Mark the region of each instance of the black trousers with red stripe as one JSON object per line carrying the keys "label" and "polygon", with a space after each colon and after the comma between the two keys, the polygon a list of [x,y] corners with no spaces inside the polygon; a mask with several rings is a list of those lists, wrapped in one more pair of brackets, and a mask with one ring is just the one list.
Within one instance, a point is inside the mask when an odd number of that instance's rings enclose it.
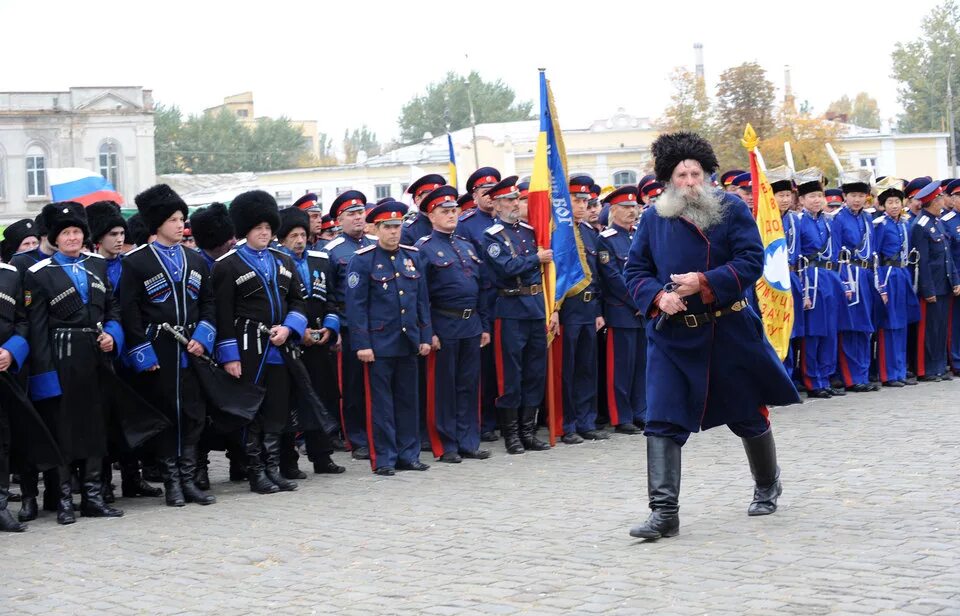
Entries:
{"label": "black trousers with red stripe", "polygon": [[917,376],[932,376],[945,374],[947,367],[947,354],[948,350],[947,329],[950,306],[950,295],[936,296],[936,302],[930,303],[920,297],[920,309],[921,317],[917,327]]}
{"label": "black trousers with red stripe", "polygon": [[440,350],[431,353],[426,359],[426,404],[427,426],[432,452],[438,458],[445,453],[463,451],[476,451],[480,444],[480,366],[481,360],[480,335],[467,338],[442,340]]}
{"label": "black trousers with red stripe", "polygon": [[495,348],[497,377],[500,394],[496,401],[497,408],[514,409],[525,407],[538,407],[543,400],[546,381],[546,356],[547,350],[545,321],[541,319],[519,319],[497,318],[495,322],[494,342]]}
{"label": "black trousers with red stripe", "polygon": [[606,362],[605,387],[610,420],[613,425],[632,423],[645,423],[646,405],[645,393],[646,377],[646,337],[644,328],[607,328],[605,354]]}

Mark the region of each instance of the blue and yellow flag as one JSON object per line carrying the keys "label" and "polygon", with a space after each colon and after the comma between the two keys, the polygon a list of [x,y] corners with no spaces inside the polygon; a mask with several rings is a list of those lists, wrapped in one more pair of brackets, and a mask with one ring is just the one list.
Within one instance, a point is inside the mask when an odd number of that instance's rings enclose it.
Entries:
{"label": "blue and yellow flag", "polygon": [[543,248],[551,248],[554,252],[553,263],[544,267],[544,279],[546,311],[548,317],[561,304],[564,297],[577,294],[591,283],[591,272],[587,263],[582,240],[573,219],[566,167],[566,155],[551,90],[544,71],[540,71],[540,126],[528,196],[528,214],[530,223],[534,226],[538,245]]}
{"label": "blue and yellow flag", "polygon": [[789,256],[780,212],[774,199],[772,188],[757,160],[757,136],[751,125],[747,124],[742,143],[749,151],[753,190],[754,212],[764,248],[764,265],[763,274],[756,284],[755,289],[767,338],[781,359],[785,358],[789,349],[792,330],[795,317],[789,270]]}
{"label": "blue and yellow flag", "polygon": [[447,133],[448,141],[449,163],[449,179],[448,184],[457,189],[457,170],[454,149],[451,134]]}

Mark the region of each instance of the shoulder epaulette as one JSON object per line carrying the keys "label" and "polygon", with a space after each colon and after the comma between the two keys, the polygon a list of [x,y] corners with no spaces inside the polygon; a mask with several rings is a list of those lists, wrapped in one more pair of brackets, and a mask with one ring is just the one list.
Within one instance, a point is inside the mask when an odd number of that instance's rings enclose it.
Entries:
{"label": "shoulder epaulette", "polygon": [[494,235],[504,230],[503,224],[498,223],[484,230],[487,234]]}
{"label": "shoulder epaulette", "polygon": [[0,263],[0,268],[10,270],[14,272],[18,272],[17,268],[11,265],[4,263]]}
{"label": "shoulder epaulette", "polygon": [[236,247],[242,246],[247,243],[246,237],[242,239],[238,240],[235,244]]}
{"label": "shoulder epaulette", "polygon": [[530,230],[534,230],[533,226],[523,221],[518,221],[520,226],[524,227]]}
{"label": "shoulder epaulette", "polygon": [[379,239],[378,236],[371,234],[365,234],[365,236],[366,238],[371,240],[376,241]]}
{"label": "shoulder epaulette", "polygon": [[460,221],[464,221],[475,215],[477,210],[476,209],[472,209],[464,213],[460,216],[458,220]]}
{"label": "shoulder epaulette", "polygon": [[97,257],[95,258],[105,259],[105,257],[95,252],[86,252],[88,253],[83,253],[88,256]]}
{"label": "shoulder epaulette", "polygon": [[359,255],[360,254],[364,254],[371,251],[375,248],[376,248],[376,245],[369,245],[364,247],[357,250],[355,254]]}
{"label": "shoulder epaulette", "polygon": [[413,246],[402,244],[400,244],[400,247],[406,249],[414,251],[419,251],[419,248]]}
{"label": "shoulder epaulette", "polygon": [[874,225],[878,225],[885,224],[885,220],[889,217],[885,216],[881,216],[879,217],[874,219],[873,222]]}
{"label": "shoulder epaulette", "polygon": [[52,262],[51,258],[46,258],[36,263],[29,268],[30,272],[34,273],[47,266]]}
{"label": "shoulder epaulette", "polygon": [[917,222],[921,227],[925,227],[931,219],[928,217],[921,217],[921,219]]}
{"label": "shoulder epaulette", "polygon": [[409,226],[413,224],[416,219],[415,217],[413,218],[409,218],[403,221],[403,225],[405,226]]}
{"label": "shoulder epaulette", "polygon": [[216,259],[216,263],[236,253],[236,249],[232,249],[220,257]]}
{"label": "shoulder epaulette", "polygon": [[417,240],[416,245],[418,246],[423,244],[427,242],[433,238],[433,236],[431,235],[425,235],[427,236],[423,236]]}
{"label": "shoulder epaulette", "polygon": [[148,246],[150,244],[142,244],[140,245],[124,254],[127,256],[135,253],[142,250]]}
{"label": "shoulder epaulette", "polygon": [[329,255],[325,252],[313,250],[308,250],[307,252],[308,256],[325,259],[329,259]]}
{"label": "shoulder epaulette", "polygon": [[345,241],[344,236],[339,236],[327,243],[324,247],[324,251],[328,252],[334,248],[344,243]]}
{"label": "shoulder epaulette", "polygon": [[603,237],[611,237],[617,234],[618,233],[617,229],[613,228],[614,227],[610,227],[600,232],[600,236]]}
{"label": "shoulder epaulette", "polygon": [[952,211],[942,217],[942,221],[943,219],[945,221],[950,220],[956,216],[956,211]]}

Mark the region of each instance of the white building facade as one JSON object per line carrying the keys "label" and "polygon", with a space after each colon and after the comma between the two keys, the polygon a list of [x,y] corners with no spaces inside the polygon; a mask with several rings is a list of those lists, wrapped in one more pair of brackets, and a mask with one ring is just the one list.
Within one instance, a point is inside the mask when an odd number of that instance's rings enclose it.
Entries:
{"label": "white building facade", "polygon": [[152,92],[139,87],[77,87],[61,92],[0,92],[0,220],[8,222],[25,217],[33,217],[42,206],[51,201],[48,170],[52,168],[77,167],[93,170],[110,180],[131,206],[135,195],[155,183],[154,125]]}

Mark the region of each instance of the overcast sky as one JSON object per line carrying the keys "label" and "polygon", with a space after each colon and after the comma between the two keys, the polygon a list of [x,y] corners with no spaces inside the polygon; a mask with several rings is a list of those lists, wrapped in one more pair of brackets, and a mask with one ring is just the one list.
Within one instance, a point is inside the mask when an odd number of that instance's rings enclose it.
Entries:
{"label": "overcast sky", "polygon": [[523,99],[536,100],[538,67],[546,67],[554,92],[562,126],[573,128],[610,115],[622,106],[630,114],[657,118],[670,100],[669,75],[674,66],[694,66],[693,43],[703,43],[708,90],[712,94],[720,71],[746,61],[759,61],[782,96],[784,65],[791,65],[793,86],[798,101],[808,100],[819,112],[840,95],[867,91],[879,101],[881,117],[893,117],[900,111],[889,58],[895,43],[917,37],[923,17],[938,3],[934,0],[914,0],[895,14],[862,3],[814,0],[805,2],[657,2],[592,0],[587,2],[460,1],[386,2],[357,0],[241,2],[163,0],[158,2],[0,0],[0,91],[62,90],[72,86],[138,85],[153,90],[155,99],[193,113],[220,103],[224,96],[249,90],[255,93],[256,114],[318,120],[321,129],[339,139],[345,128],[368,124],[383,143],[399,133],[396,122],[403,104],[449,70],[465,73],[474,68],[485,79],[503,79]]}

